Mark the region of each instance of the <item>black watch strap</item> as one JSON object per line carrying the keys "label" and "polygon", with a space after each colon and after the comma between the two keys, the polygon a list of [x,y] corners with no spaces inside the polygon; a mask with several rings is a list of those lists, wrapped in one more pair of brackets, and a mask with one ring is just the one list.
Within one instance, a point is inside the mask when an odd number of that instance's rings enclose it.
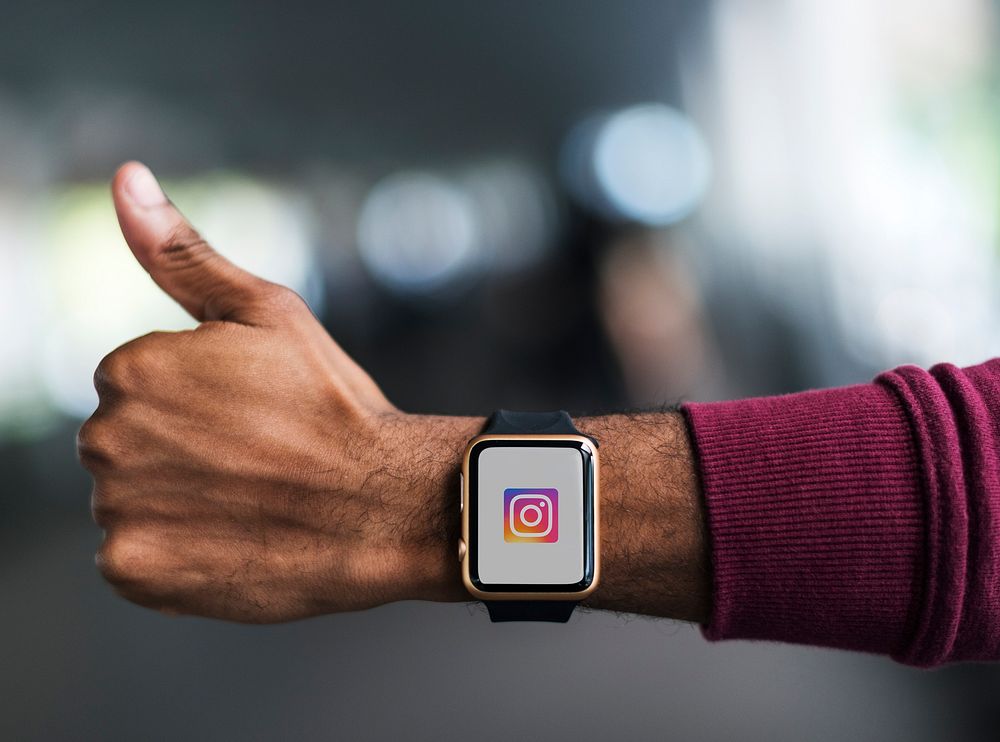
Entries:
{"label": "black watch strap", "polygon": [[[500,409],[494,412],[483,432],[487,434],[564,434],[583,435],[575,426],[569,414],[564,411],[542,412],[519,412]],[[562,601],[542,600],[538,601],[522,600],[511,600],[507,601],[484,601],[492,622],[524,621],[567,622],[579,601]]]}
{"label": "black watch strap", "polygon": [[560,434],[583,435],[591,440],[596,446],[599,442],[591,436],[587,436],[577,429],[569,413],[565,411],[539,412],[520,412],[500,409],[495,411],[488,420],[484,433],[508,434]]}
{"label": "black watch strap", "polygon": [[510,601],[484,601],[492,622],[531,621],[557,622],[564,623],[568,621],[576,606],[578,601],[535,601],[514,600]]}
{"label": "black watch strap", "polygon": [[520,412],[500,409],[495,411],[488,421],[484,433],[509,434],[581,434],[566,411],[539,412]]}

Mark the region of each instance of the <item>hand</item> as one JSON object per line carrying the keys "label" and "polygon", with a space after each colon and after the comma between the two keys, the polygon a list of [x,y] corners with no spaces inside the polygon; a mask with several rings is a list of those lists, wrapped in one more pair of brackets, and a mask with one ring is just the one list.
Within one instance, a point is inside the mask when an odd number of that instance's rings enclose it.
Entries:
{"label": "hand", "polygon": [[461,448],[482,423],[469,418],[419,418],[402,414],[329,336],[296,293],[247,273],[214,251],[172,206],[145,165],[129,162],[114,177],[113,196],[122,231],[136,258],[159,286],[202,324],[195,330],[172,333],[155,332],[121,346],[102,361],[94,377],[101,404],[79,433],[79,457],[94,476],[93,515],[106,534],[96,560],[103,575],[129,600],[162,610],[252,622],[288,620],[326,612],[363,608],[402,598],[462,598],[455,559],[457,516],[450,509]]}
{"label": "hand", "polygon": [[[368,375],[332,341],[298,295],[237,268],[205,243],[166,198],[146,167],[130,162],[115,175],[113,193],[122,231],[135,256],[157,284],[202,323],[194,331],[149,334],[120,347],[103,360],[94,376],[101,404],[79,433],[80,460],[94,474],[93,514],[106,535],[96,560],[105,577],[129,600],[167,612],[188,613],[248,622],[276,622],[407,599],[466,600],[456,556],[459,528],[457,476],[463,446],[483,428],[483,418],[406,415],[392,406]],[[678,414],[653,413],[583,419],[580,428],[602,441],[602,584],[586,603],[595,607],[696,620],[708,615],[709,585],[703,519],[687,434]]]}

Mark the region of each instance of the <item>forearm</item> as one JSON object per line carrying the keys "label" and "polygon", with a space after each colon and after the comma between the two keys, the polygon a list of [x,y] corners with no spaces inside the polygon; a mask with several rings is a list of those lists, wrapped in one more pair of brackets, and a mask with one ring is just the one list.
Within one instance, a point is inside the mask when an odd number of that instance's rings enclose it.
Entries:
{"label": "forearm", "polygon": [[[685,423],[678,413],[644,413],[582,418],[575,420],[581,431],[596,438],[600,444],[601,468],[601,581],[598,589],[585,603],[595,608],[697,621],[707,620],[710,587],[701,503]],[[417,491],[431,503],[432,522],[439,523],[427,544],[414,555],[419,572],[425,579],[420,597],[442,600],[469,600],[462,584],[456,551],[459,535],[458,484],[459,461],[467,441],[483,430],[484,418],[410,417],[409,439],[420,442],[414,452],[414,472],[399,481],[411,480],[414,475],[424,483]]]}

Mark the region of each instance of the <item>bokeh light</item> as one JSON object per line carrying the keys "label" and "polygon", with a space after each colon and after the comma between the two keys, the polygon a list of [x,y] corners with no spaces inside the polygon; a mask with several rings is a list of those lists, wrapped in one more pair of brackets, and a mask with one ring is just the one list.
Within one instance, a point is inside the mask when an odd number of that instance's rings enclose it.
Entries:
{"label": "bokeh light", "polygon": [[689,117],[671,107],[656,102],[630,107],[612,114],[594,117],[582,123],[569,135],[563,156],[563,173],[568,186],[584,205],[614,221],[629,221],[651,226],[665,226],[681,220],[693,211],[704,197],[711,179],[711,158],[703,137]]}
{"label": "bokeh light", "polygon": [[376,184],[364,202],[358,224],[358,247],[362,260],[374,278],[390,290],[403,294],[433,293],[480,267],[482,248],[479,225],[473,202],[463,190],[441,176],[423,172],[402,172],[387,177]]}

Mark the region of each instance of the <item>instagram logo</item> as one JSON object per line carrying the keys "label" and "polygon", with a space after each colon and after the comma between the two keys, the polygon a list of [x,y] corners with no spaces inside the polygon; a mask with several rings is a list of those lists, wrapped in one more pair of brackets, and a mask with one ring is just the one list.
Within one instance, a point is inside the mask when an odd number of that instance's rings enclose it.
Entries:
{"label": "instagram logo", "polygon": [[558,491],[553,488],[509,488],[504,490],[504,542],[521,542],[552,543],[558,541]]}

